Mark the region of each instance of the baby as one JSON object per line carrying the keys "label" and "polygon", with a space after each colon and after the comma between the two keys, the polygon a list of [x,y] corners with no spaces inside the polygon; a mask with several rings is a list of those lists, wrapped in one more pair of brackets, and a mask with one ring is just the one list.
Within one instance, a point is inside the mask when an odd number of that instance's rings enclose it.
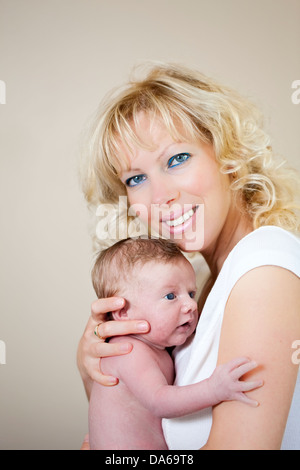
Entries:
{"label": "baby", "polygon": [[[187,415],[227,400],[238,400],[253,406],[258,404],[242,393],[261,386],[261,382],[244,382],[239,380],[243,375],[256,367],[255,363],[247,358],[239,358],[216,368],[212,376],[201,382],[186,386],[173,386],[174,378],[174,367],[172,359],[167,348],[181,345],[194,333],[198,320],[197,304],[195,299],[196,291],[196,280],[193,268],[175,244],[164,240],[139,238],[122,240],[101,253],[98,257],[92,272],[93,284],[98,298],[110,297],[116,295],[125,299],[124,307],[108,315],[115,320],[141,319],[149,321],[150,329],[148,334],[130,336],[130,341],[133,345],[133,350],[127,355],[102,358],[101,363],[102,372],[119,378],[119,384],[113,387],[105,387],[94,383],[90,399],[89,416],[90,449],[167,450],[162,430],[161,419]],[[128,342],[128,336],[111,337],[110,342]]]}

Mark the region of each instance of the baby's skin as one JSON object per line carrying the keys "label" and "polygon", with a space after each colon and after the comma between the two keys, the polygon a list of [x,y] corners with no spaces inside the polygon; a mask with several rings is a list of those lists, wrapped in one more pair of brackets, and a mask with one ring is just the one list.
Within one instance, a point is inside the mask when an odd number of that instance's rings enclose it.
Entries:
{"label": "baby's skin", "polygon": [[217,367],[211,377],[201,382],[186,386],[173,386],[174,376],[174,364],[167,350],[158,348],[134,337],[117,337],[110,340],[114,342],[130,341],[133,345],[133,350],[129,355],[104,358],[101,362],[103,372],[119,378],[119,384],[113,387],[105,387],[95,383],[91,393],[89,413],[89,428],[91,449],[134,450],[161,450],[168,449],[162,431],[161,419],[184,416],[208,407],[214,406],[222,401],[237,400],[256,407],[258,403],[248,397],[243,393],[263,385],[260,381],[250,382],[238,381],[242,376],[256,367],[256,363],[244,357],[235,359],[226,364]]}
{"label": "baby's skin", "polygon": [[166,348],[183,345],[196,329],[199,317],[197,303],[195,299],[196,287],[195,273],[190,263],[183,258],[173,263],[149,262],[142,266],[136,267],[130,282],[125,282],[118,295],[125,299],[124,307],[113,313],[114,320],[142,319],[148,321],[151,327],[149,333],[136,336],[111,337],[110,342],[130,342],[134,347],[128,355],[102,358],[101,363],[102,373],[119,378],[119,383],[114,387],[105,387],[97,384],[93,385],[90,401],[89,414],[89,425],[91,449],[156,450],[168,449],[162,431],[161,419],[181,417],[215,405],[223,401],[236,400],[256,407],[258,403],[248,397],[244,393],[262,385],[261,381],[250,382],[238,381],[242,376],[256,367],[256,363],[243,356],[224,365],[218,366],[210,377],[198,383],[185,386],[174,386],[174,364]]}

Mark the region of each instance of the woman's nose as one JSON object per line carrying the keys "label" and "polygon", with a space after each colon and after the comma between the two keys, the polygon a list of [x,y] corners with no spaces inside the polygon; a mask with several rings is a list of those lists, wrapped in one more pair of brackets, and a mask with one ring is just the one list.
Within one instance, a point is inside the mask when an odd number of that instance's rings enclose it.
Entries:
{"label": "woman's nose", "polygon": [[179,192],[174,185],[172,185],[162,178],[161,179],[157,179],[154,183],[152,181],[152,203],[160,206],[164,204],[169,204],[178,200]]}

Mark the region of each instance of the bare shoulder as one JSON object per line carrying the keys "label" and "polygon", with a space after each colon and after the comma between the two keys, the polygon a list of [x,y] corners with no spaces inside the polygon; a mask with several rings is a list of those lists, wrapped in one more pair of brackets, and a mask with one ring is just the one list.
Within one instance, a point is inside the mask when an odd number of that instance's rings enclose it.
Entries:
{"label": "bare shoulder", "polygon": [[280,321],[284,318],[289,327],[300,325],[300,315],[299,311],[300,303],[300,278],[287,269],[275,266],[263,266],[251,270],[240,278],[232,290],[228,300],[225,312],[225,318],[239,312],[243,322],[246,320],[243,312],[251,310],[252,314],[258,317],[260,322],[268,319],[268,313],[272,313],[269,320],[273,323]]}
{"label": "bare shoulder", "polygon": [[[279,448],[283,434],[295,386],[298,369],[292,362],[292,345],[295,340],[300,338],[300,280],[296,275],[286,269],[274,266],[262,266],[252,270],[239,279],[232,290],[226,305],[221,333],[219,353],[219,363],[223,363],[236,356],[245,355],[256,361],[260,366],[248,375],[247,380],[250,376],[254,379],[264,379],[264,386],[260,389],[248,393],[261,404],[256,410],[233,402],[219,405],[214,412],[215,425],[212,434],[213,438],[218,440],[226,425],[230,421],[230,430],[231,442],[227,445],[233,444],[238,448],[247,444],[248,448]],[[242,429],[240,425],[241,420],[247,424]]]}
{"label": "bare shoulder", "polygon": [[280,349],[282,354],[284,349],[286,355],[276,358],[277,365],[281,360],[287,361],[290,355],[292,342],[300,336],[300,279],[290,271],[276,266],[263,266],[250,271],[241,278],[233,288],[226,305],[221,336],[221,346],[226,342],[228,348],[231,343],[233,348],[235,343],[246,352],[258,354],[252,359],[259,360],[276,353]]}

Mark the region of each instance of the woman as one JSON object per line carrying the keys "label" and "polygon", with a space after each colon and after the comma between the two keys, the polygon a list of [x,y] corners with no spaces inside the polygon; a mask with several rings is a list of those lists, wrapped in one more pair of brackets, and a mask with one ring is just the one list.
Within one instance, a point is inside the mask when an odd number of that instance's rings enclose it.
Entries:
{"label": "woman", "polygon": [[[152,68],[144,79],[133,81],[107,101],[93,128],[83,181],[86,198],[94,206],[105,203],[117,204],[119,196],[128,196],[128,206],[134,207],[148,231],[173,239],[184,252],[201,253],[207,264],[210,275],[201,292],[199,302],[200,319],[193,341],[174,351],[177,385],[184,385],[209,377],[216,365],[241,354],[252,357],[261,367],[250,374],[253,379],[263,378],[265,386],[251,394],[261,403],[256,411],[235,402],[223,403],[213,409],[182,418],[163,421],[164,433],[169,449],[263,449],[300,448],[300,383],[297,365],[292,362],[292,343],[300,337],[300,254],[299,219],[296,200],[297,176],[274,158],[268,137],[262,129],[260,114],[250,103],[231,90],[194,71],[175,65],[160,65]],[[105,385],[115,385],[118,379],[102,376],[98,358],[130,353],[131,345],[108,344],[103,341],[110,336],[141,333],[151,327],[143,322],[103,322],[106,312],[115,310],[123,299],[100,299],[92,305],[92,314],[78,348],[78,363],[88,396],[93,379]],[[97,324],[98,339],[93,333]]]}

